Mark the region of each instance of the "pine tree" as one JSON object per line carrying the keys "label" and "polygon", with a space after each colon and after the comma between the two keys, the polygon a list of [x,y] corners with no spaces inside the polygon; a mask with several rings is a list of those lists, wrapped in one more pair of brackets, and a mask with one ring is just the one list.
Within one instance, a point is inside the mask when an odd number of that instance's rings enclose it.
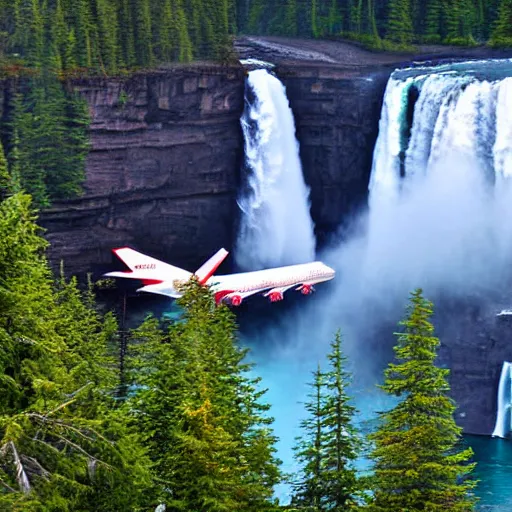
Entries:
{"label": "pine tree", "polygon": [[118,36],[119,40],[118,45],[121,49],[122,57],[119,63],[129,68],[135,65],[136,61],[135,50],[135,41],[134,28],[130,0],[118,0],[119,5],[118,8],[118,13],[119,27]]}
{"label": "pine tree", "polygon": [[296,0],[288,0],[287,3],[285,12],[284,17],[284,35],[293,36],[297,35],[297,5]]}
{"label": "pine tree", "polygon": [[382,388],[388,394],[403,398],[401,402],[391,410],[380,414],[381,425],[371,437],[376,444],[371,456],[374,462],[373,499],[367,510],[378,512],[395,512],[399,510],[440,512],[445,510],[456,511],[474,511],[475,500],[470,494],[476,483],[467,479],[475,465],[467,463],[472,454],[471,449],[460,449],[461,428],[457,427],[453,418],[455,405],[447,395],[449,388],[447,380],[449,371],[435,367],[436,350],[439,345],[439,339],[433,336],[434,328],[429,319],[432,314],[432,304],[422,297],[422,290],[416,290],[411,296],[406,319],[400,323],[404,332],[397,333],[398,341],[395,351],[398,362],[390,365],[385,372],[385,382]]}
{"label": "pine tree", "polygon": [[93,23],[95,27],[94,33],[97,40],[95,45],[96,49],[96,53],[95,58],[99,61],[100,67],[103,71],[115,72],[119,61],[118,56],[118,48],[117,44],[118,38],[117,13],[114,6],[110,0],[96,0],[92,2],[93,8]]}
{"label": "pine tree", "polygon": [[103,321],[91,307],[91,298],[83,300],[74,281],[67,283],[62,277],[57,290],[43,252],[48,243],[40,236],[30,204],[30,196],[15,193],[0,204],[0,277],[3,283],[0,292],[0,438],[0,510],[62,511],[81,510],[131,510],[143,504],[144,491],[151,486],[145,454],[138,440],[138,435],[127,427],[126,419],[113,412],[111,388],[115,374],[109,362],[107,345],[117,326],[110,316]]}
{"label": "pine tree", "polygon": [[442,22],[443,10],[441,0],[428,0],[426,12],[426,16],[424,38],[425,43],[437,43],[441,42],[442,36]]}
{"label": "pine tree", "polygon": [[131,345],[135,347],[138,357],[133,358],[134,384],[141,387],[129,403],[138,429],[143,435],[154,465],[158,479],[166,483],[159,493],[162,501],[174,509],[200,511],[242,510],[247,511],[272,510],[272,488],[280,478],[273,446],[275,439],[270,428],[271,419],[266,416],[268,406],[259,402],[263,392],[257,390],[258,380],[248,378],[245,374],[250,367],[242,362],[246,353],[235,346],[235,327],[233,315],[225,306],[217,307],[209,290],[196,283],[189,283],[179,304],[184,308],[183,318],[166,333],[161,332],[155,319],[149,320],[132,335]]}
{"label": "pine tree", "polygon": [[347,359],[342,352],[342,341],[340,332],[337,332],[334,340],[331,344],[331,351],[328,356],[329,364],[329,370],[325,375],[326,398],[323,411],[324,448],[325,452],[324,458],[323,477],[326,482],[326,491],[325,502],[328,506],[328,510],[343,511],[355,506],[355,499],[358,489],[355,469],[353,464],[358,456],[360,446],[358,434],[352,422],[356,409],[351,403],[346,390],[350,380],[350,374],[344,370]]}
{"label": "pine tree", "polygon": [[292,507],[315,511],[321,510],[322,499],[326,491],[323,476],[323,447],[322,420],[324,404],[324,377],[319,366],[313,374],[312,393],[308,395],[309,401],[304,405],[309,417],[301,422],[301,429],[304,433],[303,437],[297,439],[298,443],[294,448],[296,460],[301,464],[301,474],[295,476],[293,484],[294,493],[292,499]]}
{"label": "pine tree", "polygon": [[1,141],[0,142],[0,200],[4,198],[12,189],[11,178],[9,173],[6,159]]}
{"label": "pine tree", "polygon": [[472,0],[449,0],[443,4],[444,10],[444,17],[446,25],[446,35],[444,41],[449,44],[471,45],[475,44],[473,36],[473,32],[475,24],[475,9]]}
{"label": "pine tree", "polygon": [[495,26],[490,39],[490,44],[494,46],[504,47],[508,47],[512,46],[512,0],[501,0],[499,5],[498,16]]}
{"label": "pine tree", "polygon": [[301,473],[295,477],[292,505],[300,509],[319,511],[345,511],[356,507],[356,497],[360,488],[356,475],[354,464],[359,452],[360,444],[358,434],[352,422],[356,409],[351,404],[346,391],[350,378],[344,367],[346,360],[341,347],[342,343],[341,334],[337,332],[328,355],[329,371],[324,374],[319,367],[313,375],[312,392],[309,396],[310,401],[306,403],[307,418],[300,423],[305,435],[299,439],[295,450],[296,458],[302,467]]}
{"label": "pine tree", "polygon": [[152,23],[150,1],[148,0],[134,0],[133,3],[132,14],[132,18],[135,28],[135,53],[138,65],[148,67],[152,65],[154,60],[152,34]]}
{"label": "pine tree", "polygon": [[389,7],[389,14],[386,33],[386,39],[399,44],[408,45],[412,43],[413,37],[413,26],[411,16],[411,0],[390,0]]}

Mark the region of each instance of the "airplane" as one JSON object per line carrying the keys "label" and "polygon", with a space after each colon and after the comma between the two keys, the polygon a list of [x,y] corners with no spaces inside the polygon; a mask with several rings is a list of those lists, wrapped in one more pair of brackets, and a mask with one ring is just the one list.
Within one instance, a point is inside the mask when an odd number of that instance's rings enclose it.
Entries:
{"label": "airplane", "polygon": [[202,285],[211,286],[217,304],[224,303],[233,306],[239,306],[243,300],[252,295],[261,293],[272,302],[283,300],[285,291],[293,288],[305,295],[311,294],[314,290],[314,285],[334,278],[336,271],[319,261],[308,263],[248,272],[225,275],[212,275],[229,253],[223,247],[194,273],[189,272],[138,252],[128,247],[113,249],[114,254],[129,267],[130,271],[115,271],[104,274],[103,276],[141,280],[144,286],[136,291],[158,294],[177,299],[183,295],[178,288],[194,276]]}

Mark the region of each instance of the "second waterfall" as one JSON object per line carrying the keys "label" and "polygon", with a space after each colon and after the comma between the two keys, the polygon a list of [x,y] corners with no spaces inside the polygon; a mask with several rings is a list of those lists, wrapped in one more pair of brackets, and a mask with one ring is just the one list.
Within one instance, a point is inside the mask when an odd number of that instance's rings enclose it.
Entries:
{"label": "second waterfall", "polygon": [[305,185],[299,154],[299,147],[295,135],[295,124],[283,84],[275,76],[263,69],[250,72],[247,80],[245,110],[241,121],[245,139],[245,156],[243,186],[237,202],[242,212],[235,254],[237,265],[245,271],[313,261],[315,253],[314,229],[309,210],[309,188]]}

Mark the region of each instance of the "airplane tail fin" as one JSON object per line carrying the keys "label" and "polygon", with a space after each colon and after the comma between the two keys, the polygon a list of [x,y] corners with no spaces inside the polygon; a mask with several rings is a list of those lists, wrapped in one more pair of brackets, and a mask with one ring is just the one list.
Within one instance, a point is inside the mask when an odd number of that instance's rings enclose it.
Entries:
{"label": "airplane tail fin", "polygon": [[228,251],[222,248],[203,264],[195,273],[195,275],[201,284],[206,284],[209,278],[213,275],[215,271],[228,255]]}
{"label": "airplane tail fin", "polygon": [[116,271],[105,274],[105,276],[112,277],[121,277],[142,280],[146,286],[160,283],[164,281],[172,281],[176,280],[183,281],[187,281],[193,274],[183,269],[168,264],[161,261],[138,252],[128,247],[113,249],[114,254],[129,267],[130,271]]}
{"label": "airplane tail fin", "polygon": [[118,277],[141,280],[144,286],[136,291],[141,291],[163,295],[176,298],[181,296],[179,289],[178,284],[187,282],[193,275],[195,275],[201,284],[205,284],[229,253],[225,249],[221,249],[201,266],[194,274],[185,270],[168,264],[161,261],[138,252],[128,247],[113,249],[114,254],[129,267],[130,271],[115,271],[104,274],[107,277]]}

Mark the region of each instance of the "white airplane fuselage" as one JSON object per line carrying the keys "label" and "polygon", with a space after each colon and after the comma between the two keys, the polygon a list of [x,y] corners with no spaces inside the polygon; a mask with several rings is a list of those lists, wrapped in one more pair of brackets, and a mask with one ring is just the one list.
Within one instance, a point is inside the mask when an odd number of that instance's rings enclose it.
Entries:
{"label": "white airplane fuselage", "polygon": [[130,268],[130,272],[111,272],[104,275],[111,277],[118,277],[141,280],[145,284],[138,291],[158,294],[174,298],[181,297],[180,286],[194,276],[203,284],[210,286],[218,303],[223,302],[236,306],[240,305],[244,298],[261,292],[273,302],[283,299],[283,293],[293,287],[305,294],[310,294],[313,290],[313,285],[333,279],[336,271],[321,262],[314,262],[248,272],[224,275],[213,275],[213,273],[228,254],[224,249],[220,250],[193,274],[183,269],[178,268],[137,252],[129,248],[114,249],[115,254]]}

